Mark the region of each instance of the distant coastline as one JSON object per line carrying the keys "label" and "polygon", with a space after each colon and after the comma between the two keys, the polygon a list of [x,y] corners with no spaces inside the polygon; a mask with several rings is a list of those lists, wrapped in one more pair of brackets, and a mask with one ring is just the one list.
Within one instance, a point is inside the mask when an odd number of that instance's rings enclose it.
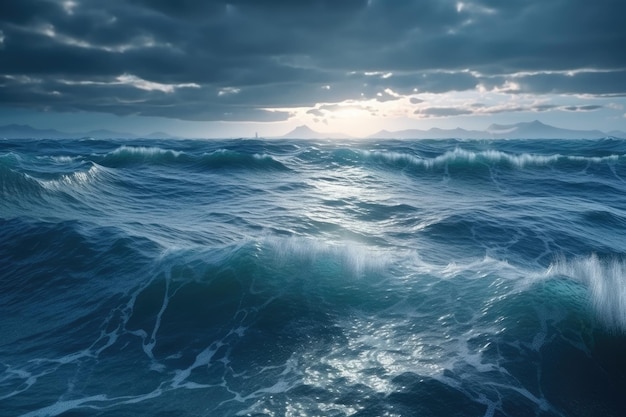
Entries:
{"label": "distant coastline", "polygon": [[[620,131],[580,130],[569,129],[552,126],[536,120],[531,122],[524,122],[508,125],[492,124],[484,130],[468,130],[461,128],[448,129],[432,128],[427,130],[411,129],[394,131],[382,130],[374,134],[362,137],[355,137],[340,133],[326,133],[316,131],[305,125],[300,126],[281,136],[272,136],[267,139],[363,139],[367,138],[376,139],[599,139],[609,137],[626,139],[626,132]],[[165,132],[155,132],[144,135],[101,129],[84,132],[65,132],[54,129],[42,129],[20,124],[0,125],[0,138],[13,139],[78,139],[82,138],[103,139],[184,139],[184,137],[175,135]],[[218,138],[209,135],[203,138]]]}
{"label": "distant coastline", "polygon": [[[505,125],[492,124],[486,130],[468,130],[460,128],[450,129],[433,128],[426,130],[413,129],[394,131],[382,130],[365,138],[378,139],[598,139],[607,137],[626,138],[626,133],[621,131],[604,132],[599,130],[575,130],[556,127],[536,121]],[[346,135],[338,134],[320,133],[306,126],[300,126],[280,138],[307,139],[318,139],[345,138]]]}

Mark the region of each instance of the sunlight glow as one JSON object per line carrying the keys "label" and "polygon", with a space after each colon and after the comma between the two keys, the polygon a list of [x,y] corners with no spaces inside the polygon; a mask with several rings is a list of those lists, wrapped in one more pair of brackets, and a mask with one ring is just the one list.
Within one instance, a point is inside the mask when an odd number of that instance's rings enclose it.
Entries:
{"label": "sunlight glow", "polygon": [[[265,108],[266,111],[282,111],[291,114],[290,121],[298,125],[304,124],[321,133],[336,133],[345,134],[355,137],[366,137],[381,130],[426,129],[432,127],[453,128],[465,125],[472,118],[473,126],[467,126],[471,129],[483,129],[497,117],[508,114],[521,114],[524,119],[530,117],[537,118],[535,112],[558,120],[575,113],[596,111],[601,108],[611,109],[616,119],[622,119],[624,112],[615,98],[600,99],[593,96],[575,96],[575,103],[572,102],[573,95],[545,95],[541,96],[523,93],[522,85],[513,77],[499,85],[489,86],[478,84],[473,90],[455,91],[444,93],[421,93],[415,88],[409,93],[401,93],[388,88],[378,92],[374,98],[366,98],[363,94],[361,99],[318,103],[311,107],[285,108]],[[381,77],[382,73],[372,74]]]}

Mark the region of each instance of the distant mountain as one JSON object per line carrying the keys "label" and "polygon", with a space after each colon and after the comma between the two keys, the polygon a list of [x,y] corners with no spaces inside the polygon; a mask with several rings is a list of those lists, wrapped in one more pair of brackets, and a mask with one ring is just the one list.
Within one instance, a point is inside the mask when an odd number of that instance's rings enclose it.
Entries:
{"label": "distant mountain", "polygon": [[509,125],[499,125],[493,124],[488,127],[487,131],[493,138],[526,139],[591,139],[602,138],[608,136],[606,133],[596,130],[575,130],[558,128],[553,126],[547,125],[537,120],[530,122],[526,122]]}
{"label": "distant mountain", "polygon": [[96,139],[102,139],[123,138],[127,138],[129,139],[138,137],[137,135],[129,133],[123,132],[118,132],[105,129],[100,129],[94,130],[84,133],[72,134],[67,134],[72,136],[69,137],[67,136],[64,137],[71,138],[75,137],[74,135],[78,135],[78,137],[88,137]]}
{"label": "distant mountain", "polygon": [[179,139],[179,137],[170,134],[165,132],[157,131],[159,132],[154,132],[144,136],[141,136],[141,138],[152,139]]}
{"label": "distant mountain", "polygon": [[63,138],[68,139],[84,138],[87,137],[97,139],[132,139],[141,137],[158,139],[175,138],[177,137],[164,132],[158,132],[152,133],[146,136],[141,136],[126,132],[118,132],[105,129],[101,129],[84,132],[64,132],[53,129],[39,129],[26,125],[12,124],[10,125],[0,126],[0,138],[19,139],[59,139]]}
{"label": "distant mountain", "polygon": [[0,126],[0,137],[14,139],[31,138],[35,139],[42,138],[48,138],[53,139],[67,137],[67,134],[53,129],[37,129],[27,125],[11,124],[10,125]]}
{"label": "distant mountain", "polygon": [[305,125],[297,127],[285,135],[281,136],[281,138],[300,139],[326,139],[330,138],[337,139],[341,139],[350,138],[350,136],[344,134],[338,133],[324,133],[318,132]]}
{"label": "distant mountain", "polygon": [[382,130],[374,134],[369,136],[370,138],[389,139],[448,139],[452,138],[463,139],[472,139],[485,138],[486,133],[481,131],[476,131],[459,128],[451,129],[432,128],[427,130],[412,129],[397,131],[392,131]]}
{"label": "distant mountain", "polygon": [[623,132],[615,132],[605,133],[598,130],[578,130],[564,129],[548,125],[538,121],[526,122],[509,125],[504,125],[492,124],[485,131],[467,130],[459,128],[453,129],[444,129],[434,128],[427,130],[420,130],[414,129],[391,132],[384,130],[370,136],[370,138],[393,139],[447,139],[451,138],[462,139],[592,139],[601,138],[609,136],[622,137],[626,137]]}
{"label": "distant mountain", "polygon": [[[534,121],[507,125],[493,124],[483,131],[458,128],[452,129],[433,128],[426,130],[412,129],[396,131],[381,130],[368,138],[387,139],[448,139],[452,138],[461,139],[594,139],[608,137],[613,137],[626,139],[626,132],[620,131],[603,132],[598,130],[576,130],[554,127],[536,120]],[[120,132],[104,129],[93,130],[88,132],[64,132],[53,129],[39,129],[27,125],[11,124],[0,127],[0,138],[19,139],[58,139],[65,138],[69,139],[89,137],[96,139],[133,139],[137,138],[156,139],[176,139],[179,137],[163,132],[154,132],[144,136],[125,132]],[[332,138],[339,139],[352,138],[348,135],[337,133],[324,133],[318,132],[305,125],[303,125],[278,138],[309,139],[323,139]]]}
{"label": "distant mountain", "polygon": [[626,139],[626,132],[620,131],[612,131],[608,132],[608,134],[609,136],[617,138]]}

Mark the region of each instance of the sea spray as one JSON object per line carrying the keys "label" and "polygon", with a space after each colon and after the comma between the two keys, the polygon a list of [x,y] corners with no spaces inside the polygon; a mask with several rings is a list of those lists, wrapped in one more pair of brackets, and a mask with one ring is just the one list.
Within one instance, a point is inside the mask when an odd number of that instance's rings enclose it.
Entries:
{"label": "sea spray", "polygon": [[561,257],[548,269],[547,273],[550,277],[560,275],[568,277],[582,283],[588,288],[590,301],[600,321],[611,330],[621,332],[626,332],[626,263],[622,259],[615,257],[610,257],[606,259],[601,259],[595,254],[585,257],[579,257],[572,260],[567,260]]}

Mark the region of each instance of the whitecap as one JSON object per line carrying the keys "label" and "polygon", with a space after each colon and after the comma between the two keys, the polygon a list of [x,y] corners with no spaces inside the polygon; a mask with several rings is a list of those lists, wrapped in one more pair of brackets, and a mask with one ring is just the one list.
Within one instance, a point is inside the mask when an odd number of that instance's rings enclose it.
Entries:
{"label": "whitecap", "polygon": [[626,331],[626,261],[617,258],[607,259],[600,259],[597,255],[593,254],[589,256],[568,260],[562,258],[553,263],[546,272],[546,276],[550,277],[563,275],[573,279],[583,284],[588,288],[592,305],[601,322],[609,328],[615,330]]}
{"label": "whitecap", "polygon": [[104,172],[104,168],[94,163],[93,163],[87,171],[78,171],[68,174],[62,175],[59,179],[51,180],[39,180],[40,184],[47,189],[54,190],[64,190],[87,186],[92,183]]}

